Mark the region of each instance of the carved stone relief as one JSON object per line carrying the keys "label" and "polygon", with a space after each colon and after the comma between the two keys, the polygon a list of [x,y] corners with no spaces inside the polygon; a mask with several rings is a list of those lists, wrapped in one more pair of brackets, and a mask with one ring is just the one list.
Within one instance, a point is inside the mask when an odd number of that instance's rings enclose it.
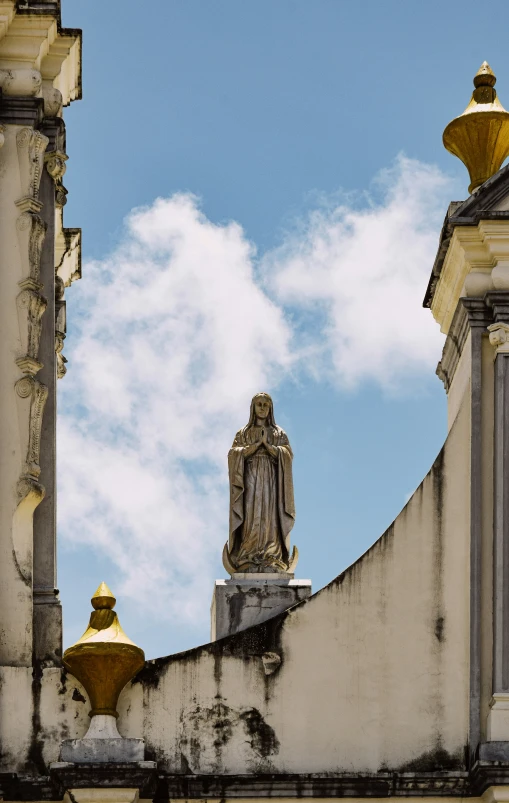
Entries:
{"label": "carved stone relief", "polygon": [[44,153],[50,139],[32,128],[26,127],[17,132],[16,139],[22,191],[21,197],[16,204],[24,211],[29,210],[35,212],[39,211],[41,207],[38,197],[40,183],[44,161]]}
{"label": "carved stone relief", "polygon": [[16,225],[22,263],[22,271],[25,276],[31,278],[34,282],[38,283],[40,270],[40,259],[42,246],[47,228],[47,224],[42,220],[40,216],[32,212],[25,211],[17,218]]}
{"label": "carved stone relief", "polygon": [[67,191],[62,182],[63,177],[66,171],[66,162],[68,157],[63,151],[54,151],[46,154],[45,161],[47,171],[54,181],[55,187],[55,200],[57,207],[63,207],[66,203]]}
{"label": "carved stone relief", "polygon": [[48,394],[48,388],[32,376],[24,376],[16,382],[15,389],[18,397],[26,403],[28,416],[29,424],[26,457],[21,477],[18,482],[18,500],[20,501],[31,491],[37,491],[41,498],[44,494],[44,489],[38,481],[41,469],[39,463],[42,420],[44,408]]}
{"label": "carved stone relief", "polygon": [[509,325],[502,322],[498,322],[488,326],[490,344],[496,348],[496,353],[509,353]]}
{"label": "carved stone relief", "polygon": [[18,283],[22,290],[17,297],[18,317],[21,337],[22,355],[16,360],[17,364],[25,374],[34,375],[43,366],[38,361],[39,348],[42,324],[41,320],[48,302],[40,292],[42,286],[31,278],[27,278]]}
{"label": "carved stone relief", "polygon": [[26,126],[18,131],[16,141],[20,175],[21,195],[16,204],[21,213],[15,222],[20,250],[21,272],[23,277],[19,283],[20,291],[17,297],[17,307],[21,344],[21,354],[15,361],[24,375],[15,385],[22,433],[26,441],[22,447],[26,450],[24,463],[17,487],[18,503],[30,496],[38,502],[44,497],[44,487],[39,483],[40,469],[39,463],[42,420],[45,403],[48,395],[48,388],[34,377],[43,366],[38,359],[41,334],[41,319],[48,302],[41,292],[42,286],[39,280],[41,253],[47,225],[38,214],[42,206],[38,197],[45,152],[49,139],[37,131]]}

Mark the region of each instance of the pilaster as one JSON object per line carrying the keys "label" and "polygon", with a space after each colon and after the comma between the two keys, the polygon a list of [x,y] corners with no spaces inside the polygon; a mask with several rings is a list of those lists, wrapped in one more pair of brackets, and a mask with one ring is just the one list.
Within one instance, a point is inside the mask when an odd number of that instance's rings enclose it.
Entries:
{"label": "pilaster", "polygon": [[66,163],[62,107],[81,95],[81,44],[79,32],[61,28],[59,4],[38,0],[37,4],[0,2],[0,384],[0,612],[0,665],[30,667],[34,661],[58,664],[61,653],[61,610],[55,594],[55,517],[54,512],[55,466],[56,364],[63,364],[62,349],[65,325],[61,280],[55,281],[55,269],[62,259],[61,249],[56,247],[57,233],[62,234],[61,214],[57,214],[58,200],[66,197],[61,182],[61,165]]}
{"label": "pilaster", "polygon": [[[41,379],[49,390],[41,434],[41,478],[45,487],[45,497],[34,513],[33,597],[34,607],[34,659],[48,665],[59,663],[62,653],[62,613],[56,585],[56,430],[57,404],[56,392],[58,356],[56,339],[57,311],[60,315],[60,285],[56,279],[55,248],[57,201],[61,178],[65,169],[65,126],[62,118],[44,117],[41,128],[48,140],[42,171],[40,193],[42,204],[41,215],[47,228],[47,237],[41,253],[41,278],[48,300],[47,310],[42,323],[41,357],[42,367],[40,373]],[[54,110],[59,111],[58,104]]]}
{"label": "pilaster", "polygon": [[[0,368],[2,380],[2,392],[0,400],[0,442],[2,446],[0,472],[0,510],[2,538],[0,544],[0,610],[9,611],[8,620],[0,646],[0,662],[7,665],[32,665],[32,612],[33,512],[44,496],[44,488],[40,476],[41,427],[48,390],[39,374],[41,368],[40,353],[43,320],[48,304],[40,274],[41,252],[46,234],[47,225],[40,215],[42,206],[39,193],[44,154],[49,139],[29,125],[17,124],[10,117],[10,122],[2,123],[4,144],[0,152],[2,163],[2,190],[0,194],[0,293],[1,315]],[[23,109],[35,111],[35,105],[25,101]],[[16,606],[12,607],[12,599],[16,599]]]}
{"label": "pilaster", "polygon": [[488,298],[493,310],[494,323],[489,326],[490,342],[494,349],[494,441],[493,542],[493,678],[492,697],[487,726],[487,741],[509,741],[509,486],[507,480],[509,473],[509,291],[500,291],[489,294]]}
{"label": "pilaster", "polygon": [[483,596],[483,558],[486,530],[484,511],[486,504],[483,482],[483,464],[486,445],[484,436],[485,428],[483,418],[483,340],[487,335],[487,328],[491,320],[491,314],[483,298],[462,298],[460,302],[466,311],[470,336],[470,402],[471,424],[470,464],[470,659],[469,743],[472,761],[482,735],[481,716],[483,669],[483,639],[482,624],[484,619],[482,602]]}

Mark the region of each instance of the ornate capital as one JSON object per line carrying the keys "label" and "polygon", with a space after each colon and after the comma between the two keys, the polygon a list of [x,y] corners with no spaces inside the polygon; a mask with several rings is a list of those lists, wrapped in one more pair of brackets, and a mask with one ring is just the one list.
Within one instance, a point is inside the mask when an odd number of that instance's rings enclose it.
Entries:
{"label": "ornate capital", "polygon": [[488,326],[490,344],[496,348],[496,354],[502,353],[509,354],[509,324],[498,322]]}

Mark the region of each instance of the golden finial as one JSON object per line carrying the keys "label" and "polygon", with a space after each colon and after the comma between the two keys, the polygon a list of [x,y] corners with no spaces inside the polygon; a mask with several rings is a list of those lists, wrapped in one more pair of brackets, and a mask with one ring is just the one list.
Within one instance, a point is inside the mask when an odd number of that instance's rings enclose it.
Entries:
{"label": "golden finial", "polygon": [[91,615],[88,628],[78,641],[64,652],[63,659],[64,666],[82,683],[90,699],[92,709],[89,716],[106,715],[118,717],[116,706],[120,692],[144,665],[145,658],[143,650],[136,645],[125,634],[113,608],[116,601],[108,586],[102,582],[90,601],[94,609]]}
{"label": "golden finial", "polygon": [[95,610],[102,609],[113,609],[116,603],[116,599],[105,582],[103,581],[99,586],[91,599],[91,604]]}
{"label": "golden finial", "polygon": [[470,194],[499,170],[504,160],[509,154],[509,114],[500,103],[495,89],[496,77],[485,60],[474,78],[474,90],[470,103],[462,114],[450,122],[446,127],[443,134],[443,142],[446,149],[461,159],[468,169],[471,182],[468,189]]}

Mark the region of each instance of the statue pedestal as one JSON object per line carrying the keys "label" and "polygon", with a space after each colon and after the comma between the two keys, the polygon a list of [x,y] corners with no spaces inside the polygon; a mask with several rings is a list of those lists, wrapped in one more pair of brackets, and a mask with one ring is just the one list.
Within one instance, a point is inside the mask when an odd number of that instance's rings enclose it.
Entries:
{"label": "statue pedestal", "polygon": [[238,632],[269,619],[311,596],[311,581],[294,579],[292,574],[254,573],[235,573],[230,580],[216,580],[211,608],[211,640],[213,641]]}

